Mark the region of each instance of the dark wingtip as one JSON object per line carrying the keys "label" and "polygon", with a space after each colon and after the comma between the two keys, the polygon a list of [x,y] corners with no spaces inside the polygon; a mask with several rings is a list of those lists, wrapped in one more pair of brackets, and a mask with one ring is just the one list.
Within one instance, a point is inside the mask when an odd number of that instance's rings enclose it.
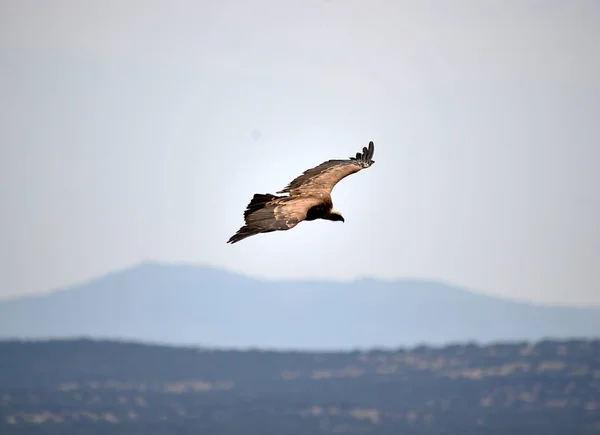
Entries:
{"label": "dark wingtip", "polygon": [[361,160],[366,163],[374,163],[372,159],[374,152],[374,145],[373,141],[370,141],[368,147],[363,147],[363,151]]}
{"label": "dark wingtip", "polygon": [[229,244],[233,244],[242,240],[251,235],[247,233],[247,229],[246,227],[242,227],[233,235],[230,238],[227,242]]}
{"label": "dark wingtip", "polygon": [[373,141],[370,141],[368,147],[363,147],[362,152],[357,152],[355,156],[348,159],[353,160],[357,160],[365,162],[369,162],[373,163],[372,158],[374,154],[374,145]]}
{"label": "dark wingtip", "polygon": [[226,242],[229,244],[234,244],[242,240],[248,236],[246,236],[239,234],[237,234],[233,236]]}
{"label": "dark wingtip", "polygon": [[374,154],[374,145],[373,141],[370,141],[368,147],[368,156],[367,160],[371,160]]}

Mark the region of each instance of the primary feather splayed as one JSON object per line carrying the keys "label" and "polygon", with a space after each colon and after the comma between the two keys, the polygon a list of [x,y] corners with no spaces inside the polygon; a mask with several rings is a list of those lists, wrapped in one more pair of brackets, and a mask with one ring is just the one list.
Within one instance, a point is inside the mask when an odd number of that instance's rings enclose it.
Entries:
{"label": "primary feather splayed", "polygon": [[361,170],[369,167],[376,162],[372,159],[374,152],[374,145],[372,141],[362,151],[346,160],[329,160],[313,168],[307,170],[287,185],[283,190],[276,192],[278,194],[289,194],[289,196],[280,196],[272,194],[254,194],[244,213],[245,224],[226,242],[232,244],[251,236],[262,233],[291,229],[301,222],[319,219],[344,222],[344,218],[339,211],[334,210],[331,196],[331,192],[335,185],[344,178]]}

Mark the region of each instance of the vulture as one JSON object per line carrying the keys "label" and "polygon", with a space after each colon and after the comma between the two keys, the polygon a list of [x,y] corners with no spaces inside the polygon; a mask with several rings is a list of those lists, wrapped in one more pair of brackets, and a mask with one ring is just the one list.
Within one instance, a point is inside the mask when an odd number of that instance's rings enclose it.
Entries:
{"label": "vulture", "polygon": [[344,218],[340,212],[334,209],[331,197],[331,191],[338,182],[349,175],[356,173],[373,165],[374,143],[370,141],[368,147],[363,147],[362,153],[358,152],[355,156],[345,160],[328,160],[315,167],[307,170],[293,180],[282,190],[275,193],[288,195],[261,194],[255,193],[244,211],[245,224],[229,239],[227,243],[233,244],[253,235],[291,229],[303,221],[312,221],[319,219],[345,222]]}

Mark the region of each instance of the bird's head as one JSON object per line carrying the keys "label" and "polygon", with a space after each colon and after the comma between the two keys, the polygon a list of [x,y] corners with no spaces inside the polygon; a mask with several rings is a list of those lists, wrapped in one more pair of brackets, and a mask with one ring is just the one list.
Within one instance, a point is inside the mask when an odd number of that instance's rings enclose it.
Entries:
{"label": "bird's head", "polygon": [[338,221],[345,222],[345,220],[341,213],[340,212],[336,210],[332,210],[329,215],[329,220],[334,221]]}

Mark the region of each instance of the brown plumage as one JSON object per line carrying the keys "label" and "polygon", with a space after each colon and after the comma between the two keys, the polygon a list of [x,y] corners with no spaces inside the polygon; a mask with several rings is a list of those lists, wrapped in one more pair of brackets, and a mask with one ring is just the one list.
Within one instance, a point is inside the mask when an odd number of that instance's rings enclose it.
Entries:
{"label": "brown plumage", "polygon": [[344,218],[338,211],[334,210],[330,192],[338,182],[347,176],[369,167],[375,163],[372,159],[374,152],[374,145],[372,141],[362,151],[346,160],[330,160],[306,171],[296,178],[277,194],[289,194],[289,196],[279,196],[272,194],[254,194],[244,213],[245,224],[226,242],[233,244],[243,239],[257,234],[290,229],[303,221],[312,221],[318,219],[344,222]]}

